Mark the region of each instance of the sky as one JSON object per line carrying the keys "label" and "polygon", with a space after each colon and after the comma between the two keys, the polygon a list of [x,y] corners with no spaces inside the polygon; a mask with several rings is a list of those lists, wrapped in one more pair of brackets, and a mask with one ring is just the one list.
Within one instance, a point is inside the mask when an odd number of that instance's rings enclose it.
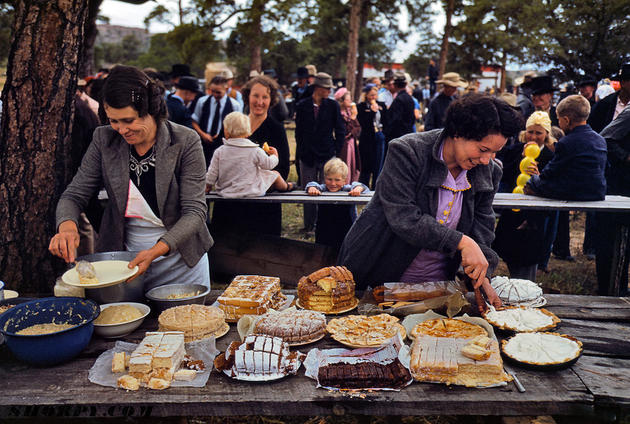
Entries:
{"label": "sky", "polygon": [[[152,0],[140,5],[130,4],[116,0],[104,0],[101,6],[100,14],[111,19],[109,24],[144,28],[144,19],[153,9],[156,4]],[[402,62],[411,54],[417,45],[420,35],[412,33],[406,43],[399,42],[397,50],[393,56],[394,62]],[[151,33],[168,32],[172,27],[168,24],[152,23],[149,29]],[[433,25],[435,33],[439,33],[442,31],[445,19],[440,13]],[[402,29],[407,30],[405,16],[401,16],[401,25]],[[229,34],[226,32],[225,37]]]}

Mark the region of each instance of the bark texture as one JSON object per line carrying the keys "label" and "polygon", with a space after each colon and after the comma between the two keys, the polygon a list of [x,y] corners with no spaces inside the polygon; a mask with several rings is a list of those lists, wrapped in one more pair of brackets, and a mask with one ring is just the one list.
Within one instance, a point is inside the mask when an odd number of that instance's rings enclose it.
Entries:
{"label": "bark texture", "polygon": [[89,1],[56,0],[24,0],[16,2],[14,32],[7,70],[7,78],[3,94],[3,117],[0,132],[0,278],[10,287],[24,293],[50,293],[56,278],[65,266],[61,261],[51,256],[47,249],[50,239],[55,232],[54,217],[57,201],[70,179],[69,170],[72,122],[78,70],[78,59],[82,53],[85,23],[88,15]]}
{"label": "bark texture", "polygon": [[439,67],[439,75],[438,79],[441,79],[445,71],[448,54],[449,43],[449,39],[451,35],[452,31],[452,17],[454,13],[455,9],[455,0],[447,0],[445,13],[446,17],[444,32],[442,41],[441,45]]}
{"label": "bark texture", "polygon": [[348,48],[347,58],[346,62],[347,66],[346,77],[346,88],[350,93],[353,100],[355,99],[356,91],[357,58],[359,45],[360,18],[361,16],[362,0],[351,0],[350,19],[349,25]]}

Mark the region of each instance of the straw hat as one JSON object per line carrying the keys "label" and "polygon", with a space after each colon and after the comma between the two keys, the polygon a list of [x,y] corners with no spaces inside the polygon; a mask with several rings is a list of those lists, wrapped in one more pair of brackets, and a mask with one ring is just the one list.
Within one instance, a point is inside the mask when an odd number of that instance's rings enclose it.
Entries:
{"label": "straw hat", "polygon": [[436,83],[440,83],[452,87],[460,87],[465,88],[468,86],[468,82],[465,79],[461,78],[459,74],[454,72],[448,72],[443,75],[441,79],[436,81]]}

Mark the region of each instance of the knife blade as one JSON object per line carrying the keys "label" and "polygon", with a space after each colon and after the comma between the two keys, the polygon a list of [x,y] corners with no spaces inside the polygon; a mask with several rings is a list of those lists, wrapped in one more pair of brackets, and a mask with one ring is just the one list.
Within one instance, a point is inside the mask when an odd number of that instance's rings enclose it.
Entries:
{"label": "knife blade", "polygon": [[517,389],[520,393],[524,393],[526,390],[519,380],[515,372],[509,368],[508,367],[504,367],[505,371],[513,378],[513,381]]}

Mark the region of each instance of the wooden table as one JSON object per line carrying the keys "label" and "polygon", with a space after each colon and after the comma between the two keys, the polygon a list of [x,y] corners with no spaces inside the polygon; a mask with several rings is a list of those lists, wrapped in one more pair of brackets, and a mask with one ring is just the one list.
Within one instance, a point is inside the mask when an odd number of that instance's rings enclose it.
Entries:
{"label": "wooden table", "polygon": [[[87,373],[99,354],[113,346],[114,342],[94,337],[86,350],[71,362],[50,368],[33,368],[15,360],[4,344],[0,349],[0,417],[119,417],[270,415],[339,415],[343,414],[374,415],[548,415],[594,416],[612,421],[630,418],[630,298],[559,295],[546,295],[549,302],[547,308],[563,319],[558,331],[580,338],[585,347],[584,355],[569,369],[552,372],[530,371],[512,367],[526,389],[526,393],[519,393],[512,382],[501,388],[479,389],[416,382],[399,392],[367,393],[364,399],[316,388],[315,381],[304,376],[303,368],[295,375],[272,383],[251,383],[235,381],[213,370],[205,388],[170,388],[164,391],[141,390],[137,392],[126,392],[89,383]],[[140,341],[146,331],[156,330],[156,319],[146,319],[141,329],[124,339],[128,341]],[[230,342],[238,338],[235,325],[231,325],[230,333],[217,341],[218,348],[223,351]],[[314,347],[340,347],[337,343],[327,337],[317,343],[299,348],[303,353]],[[209,302],[220,293],[213,291]]]}

